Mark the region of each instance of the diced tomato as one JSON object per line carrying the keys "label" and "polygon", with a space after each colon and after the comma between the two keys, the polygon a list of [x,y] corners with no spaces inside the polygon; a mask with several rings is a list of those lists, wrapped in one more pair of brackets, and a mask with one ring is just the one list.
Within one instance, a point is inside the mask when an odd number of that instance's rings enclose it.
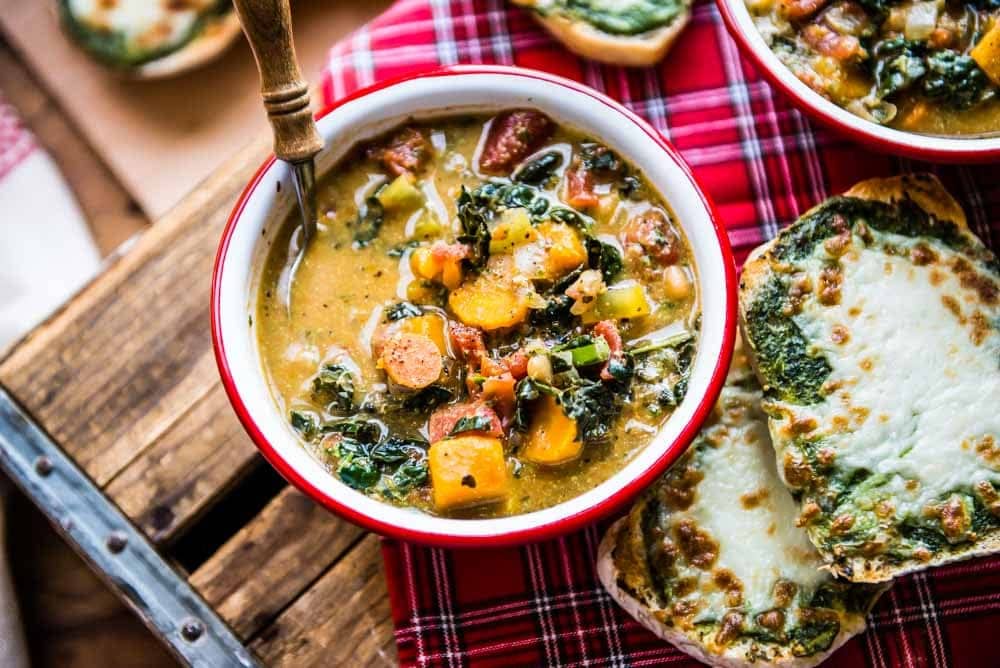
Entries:
{"label": "diced tomato", "polygon": [[679,259],[680,242],[677,235],[666,216],[663,212],[657,209],[649,209],[629,220],[623,231],[623,240],[626,252],[631,255],[643,256],[647,254],[662,264],[667,265],[675,263]]}
{"label": "diced tomato", "polygon": [[478,434],[499,437],[503,437],[503,431],[501,423],[495,411],[484,403],[480,402],[453,404],[440,408],[432,413],[428,421],[428,436],[431,443],[439,441],[448,436],[461,418],[466,417],[480,416],[489,420],[489,428],[485,430],[476,430],[462,433],[463,435]]}
{"label": "diced tomato", "polygon": [[566,173],[566,203],[578,209],[598,206],[599,200],[593,190],[593,175],[580,161],[576,161]]}
{"label": "diced tomato", "polygon": [[555,125],[545,114],[532,110],[513,110],[499,114],[492,123],[480,157],[480,168],[483,172],[507,176],[519,162],[540,147],[554,133]]}
{"label": "diced tomato", "polygon": [[952,44],[954,37],[953,33],[946,28],[938,27],[932,31],[928,38],[928,44],[935,49],[939,49],[948,47]]}
{"label": "diced tomato", "polygon": [[843,62],[861,59],[866,54],[858,38],[852,35],[841,35],[824,25],[812,24],[805,27],[802,32],[804,40],[820,54],[832,57],[836,60]]}
{"label": "diced tomato", "polygon": [[502,362],[513,378],[519,380],[527,375],[527,366],[529,358],[528,354],[522,350],[518,350],[502,358]]}
{"label": "diced tomato", "polygon": [[394,134],[385,142],[368,147],[367,156],[371,159],[379,161],[392,174],[398,176],[405,173],[413,173],[419,170],[430,157],[428,139],[419,131],[410,127],[405,127]]}
{"label": "diced tomato", "polygon": [[623,356],[623,343],[616,322],[612,320],[604,320],[598,322],[593,329],[594,334],[603,338],[606,342],[610,350],[610,359],[605,364],[601,371],[600,376],[602,380],[607,381],[614,380],[609,369],[611,361],[620,361]]}
{"label": "diced tomato", "polygon": [[827,4],[829,0],[779,0],[779,12],[785,17],[791,20],[800,20],[813,15]]}

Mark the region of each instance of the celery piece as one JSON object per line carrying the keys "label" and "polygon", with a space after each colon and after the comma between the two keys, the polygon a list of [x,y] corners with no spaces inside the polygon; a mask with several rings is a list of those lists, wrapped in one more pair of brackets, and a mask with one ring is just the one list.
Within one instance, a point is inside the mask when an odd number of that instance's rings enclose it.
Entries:
{"label": "celery piece", "polygon": [[386,211],[404,211],[416,209],[424,203],[424,196],[416,186],[412,176],[408,174],[402,174],[379,192],[377,197]]}
{"label": "celery piece", "polygon": [[614,320],[636,318],[648,315],[651,311],[650,304],[641,285],[637,283],[611,286],[596,298],[593,308],[583,313],[581,319],[586,324],[608,319]]}

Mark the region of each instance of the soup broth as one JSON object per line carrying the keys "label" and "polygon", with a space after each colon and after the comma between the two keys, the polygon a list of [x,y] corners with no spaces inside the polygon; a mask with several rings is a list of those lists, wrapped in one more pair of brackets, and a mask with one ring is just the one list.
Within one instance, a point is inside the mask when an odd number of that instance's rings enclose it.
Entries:
{"label": "soup broth", "polygon": [[911,132],[938,135],[988,135],[1000,132],[1000,26],[995,3],[961,0],[746,0],[747,6],[761,35],[784,64],[803,82],[838,105],[872,122]]}
{"label": "soup broth", "polygon": [[354,149],[320,181],[318,233],[296,271],[289,295],[285,290],[299,232],[293,215],[276,235],[266,261],[253,321],[263,366],[275,398],[300,441],[341,481],[380,500],[444,516],[495,517],[538,510],[577,496],[606,480],[646,446],[683,398],[699,331],[699,304],[691,252],[672,211],[638,171],[605,146],[532,110],[510,110],[494,116],[446,117],[408,124]]}

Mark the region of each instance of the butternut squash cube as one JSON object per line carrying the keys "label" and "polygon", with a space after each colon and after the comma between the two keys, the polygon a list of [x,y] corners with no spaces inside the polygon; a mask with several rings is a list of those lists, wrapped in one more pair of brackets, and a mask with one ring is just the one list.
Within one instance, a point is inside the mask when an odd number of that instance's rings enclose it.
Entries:
{"label": "butternut squash cube", "polygon": [[437,511],[447,511],[498,502],[507,497],[509,481],[502,443],[498,438],[470,435],[438,441],[431,445],[428,454],[429,470],[434,504]]}
{"label": "butternut squash cube", "polygon": [[528,299],[511,285],[488,274],[482,274],[475,279],[465,283],[450,293],[448,301],[450,308],[462,323],[489,331],[511,327],[520,323],[528,316]]}
{"label": "butternut squash cube", "polygon": [[587,253],[583,243],[575,230],[567,224],[547,222],[540,225],[538,229],[540,235],[546,242],[546,252],[545,267],[550,276],[557,277],[569,272],[587,261]]}
{"label": "butternut squash cube", "polygon": [[971,57],[995,84],[1000,85],[1000,20],[996,20],[991,28],[969,53]]}
{"label": "butternut squash cube", "polygon": [[532,463],[548,466],[557,466],[575,460],[581,453],[583,444],[577,435],[577,426],[574,420],[566,416],[561,407],[552,396],[545,395],[533,406],[534,412],[530,423],[526,440],[519,452],[521,458]]}

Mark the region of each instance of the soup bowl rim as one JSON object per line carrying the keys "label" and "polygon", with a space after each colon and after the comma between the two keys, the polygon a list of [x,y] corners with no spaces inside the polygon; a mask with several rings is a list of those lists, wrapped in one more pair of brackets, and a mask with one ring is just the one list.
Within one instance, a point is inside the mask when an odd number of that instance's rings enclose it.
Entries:
{"label": "soup bowl rim", "polygon": [[[318,120],[357,100],[397,85],[467,75],[489,75],[517,77],[569,89],[608,109],[612,122],[632,122],[685,175],[688,187],[712,228],[702,234],[721,257],[723,322],[713,323],[721,329],[720,347],[710,352],[717,357],[703,395],[699,397],[689,420],[680,428],[678,435],[648,467],[594,503],[546,522],[522,520],[542,511],[483,520],[465,520],[440,517],[421,512],[406,513],[412,522],[383,519],[378,513],[359,509],[363,495],[336,481],[346,492],[334,495],[316,485],[266,437],[253,411],[247,405],[224,341],[227,335],[235,337],[236,326],[246,330],[248,313],[244,312],[241,324],[222,313],[226,290],[223,283],[231,241],[251,198],[277,162],[273,154],[263,162],[242,192],[227,221],[219,245],[213,271],[210,317],[213,347],[222,384],[240,422],[264,458],[292,485],[331,511],[374,532],[417,543],[452,547],[514,545],[555,537],[584,526],[622,508],[683,454],[712,410],[726,378],[735,343],[737,315],[735,263],[726,232],[714,205],[675,149],[646,122],[610,98],[582,84],[539,71],[507,66],[478,65],[446,67],[378,82],[342,98],[315,115]],[[453,523],[479,522],[485,527],[502,522],[508,528],[456,534]],[[246,266],[242,271],[251,276],[256,269]],[[379,506],[393,506],[376,501]],[[262,376],[262,368],[254,371]]]}
{"label": "soup bowl rim", "polygon": [[864,145],[886,153],[935,162],[950,163],[988,162],[1000,159],[1000,133],[994,136],[955,136],[932,135],[906,131],[880,125],[862,118],[827,99],[803,82],[784,64],[767,44],[755,25],[744,0],[715,0],[725,25],[741,50],[768,82],[789,98],[795,107],[821,123]]}

